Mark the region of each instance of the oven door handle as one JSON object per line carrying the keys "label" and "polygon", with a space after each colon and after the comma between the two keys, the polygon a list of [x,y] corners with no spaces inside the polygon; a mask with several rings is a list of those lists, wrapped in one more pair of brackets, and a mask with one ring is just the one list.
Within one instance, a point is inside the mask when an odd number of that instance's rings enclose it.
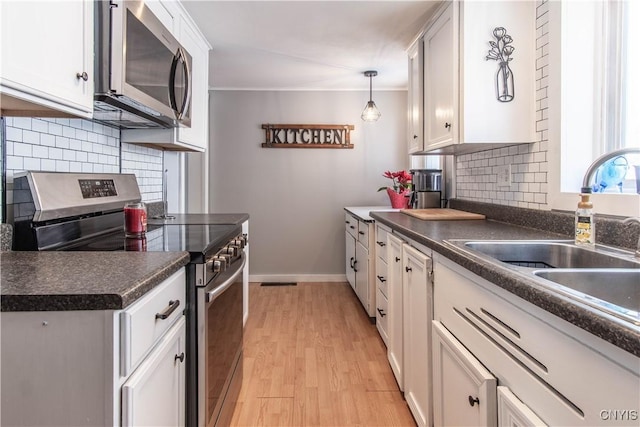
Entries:
{"label": "oven door handle", "polygon": [[237,271],[220,285],[213,290],[206,293],[206,302],[209,303],[213,301],[223,293],[235,282],[237,278],[243,271],[246,264],[246,257],[243,251],[241,254],[241,264]]}

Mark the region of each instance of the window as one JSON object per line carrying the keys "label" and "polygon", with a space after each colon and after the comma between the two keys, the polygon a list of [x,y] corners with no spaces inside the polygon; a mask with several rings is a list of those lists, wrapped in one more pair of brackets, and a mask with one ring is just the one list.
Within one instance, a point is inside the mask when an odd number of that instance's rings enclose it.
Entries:
{"label": "window", "polygon": [[[538,29],[538,34],[548,34],[548,48],[545,62],[548,66],[548,98],[541,107],[548,108],[548,136],[547,158],[549,171],[547,200],[549,209],[568,211],[575,210],[584,174],[590,164],[602,153],[610,151],[605,144],[623,144],[627,146],[640,146],[640,136],[637,131],[638,121],[637,104],[640,99],[638,91],[638,44],[632,44],[638,33],[638,3],[632,0],[622,2],[594,1],[565,1],[548,1],[548,22]],[[615,187],[604,193],[597,193],[592,196],[596,213],[624,216],[640,216],[640,196],[635,188],[635,168],[629,168],[624,184],[625,194],[620,194]],[[620,106],[617,128],[621,136],[618,140],[608,138],[605,134],[605,129],[616,130],[616,121],[605,123],[602,114],[610,111],[604,105],[606,93],[610,105],[613,100]],[[620,85],[617,92],[604,83],[607,70],[610,77],[617,75]],[[604,49],[614,41],[620,47],[606,55]],[[627,156],[631,165],[640,165],[640,156]],[[615,15],[623,23],[616,27],[608,24]],[[620,6],[616,15],[611,11]],[[611,63],[611,58],[617,58],[616,62]]]}
{"label": "window", "polygon": [[[640,147],[640,46],[637,42],[640,38],[640,6],[637,1],[624,1],[605,0],[601,1],[562,1],[561,20],[561,138],[562,142],[560,187],[562,192],[577,192],[581,186],[584,172],[594,159],[603,154],[624,147]],[[600,191],[617,194],[621,192],[633,194],[637,193],[635,164],[640,166],[640,155],[625,155],[625,159],[618,159],[619,170],[626,173],[622,186],[610,185]]]}

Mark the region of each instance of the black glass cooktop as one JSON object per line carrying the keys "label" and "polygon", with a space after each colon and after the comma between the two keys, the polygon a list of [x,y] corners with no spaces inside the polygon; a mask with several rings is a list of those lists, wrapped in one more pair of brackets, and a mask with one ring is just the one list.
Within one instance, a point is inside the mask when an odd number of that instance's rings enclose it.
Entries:
{"label": "black glass cooktop", "polygon": [[232,239],[241,233],[241,226],[235,225],[223,225],[201,224],[193,225],[176,224],[172,225],[149,225],[145,236],[141,238],[126,238],[123,229],[60,248],[60,250],[69,251],[161,251],[169,252],[186,251],[191,253],[192,259],[216,252]]}

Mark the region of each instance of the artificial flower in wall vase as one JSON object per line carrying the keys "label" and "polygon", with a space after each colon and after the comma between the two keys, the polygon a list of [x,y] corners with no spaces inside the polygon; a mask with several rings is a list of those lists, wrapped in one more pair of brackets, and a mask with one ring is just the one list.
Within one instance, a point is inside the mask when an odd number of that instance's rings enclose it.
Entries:
{"label": "artificial flower in wall vase", "polygon": [[395,172],[387,171],[383,174],[383,176],[392,180],[392,186],[379,187],[378,191],[386,190],[391,202],[392,208],[408,208],[409,204],[411,188],[411,182],[412,176],[404,170]]}

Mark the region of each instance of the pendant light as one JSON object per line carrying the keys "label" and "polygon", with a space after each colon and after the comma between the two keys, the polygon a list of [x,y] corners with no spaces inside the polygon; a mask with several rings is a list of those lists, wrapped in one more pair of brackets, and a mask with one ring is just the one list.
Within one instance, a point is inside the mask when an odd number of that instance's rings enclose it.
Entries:
{"label": "pendant light", "polygon": [[362,112],[361,117],[363,121],[372,122],[376,121],[380,118],[381,114],[376,105],[372,99],[372,77],[377,76],[377,71],[370,70],[372,71],[365,71],[364,75],[370,79],[370,99]]}

